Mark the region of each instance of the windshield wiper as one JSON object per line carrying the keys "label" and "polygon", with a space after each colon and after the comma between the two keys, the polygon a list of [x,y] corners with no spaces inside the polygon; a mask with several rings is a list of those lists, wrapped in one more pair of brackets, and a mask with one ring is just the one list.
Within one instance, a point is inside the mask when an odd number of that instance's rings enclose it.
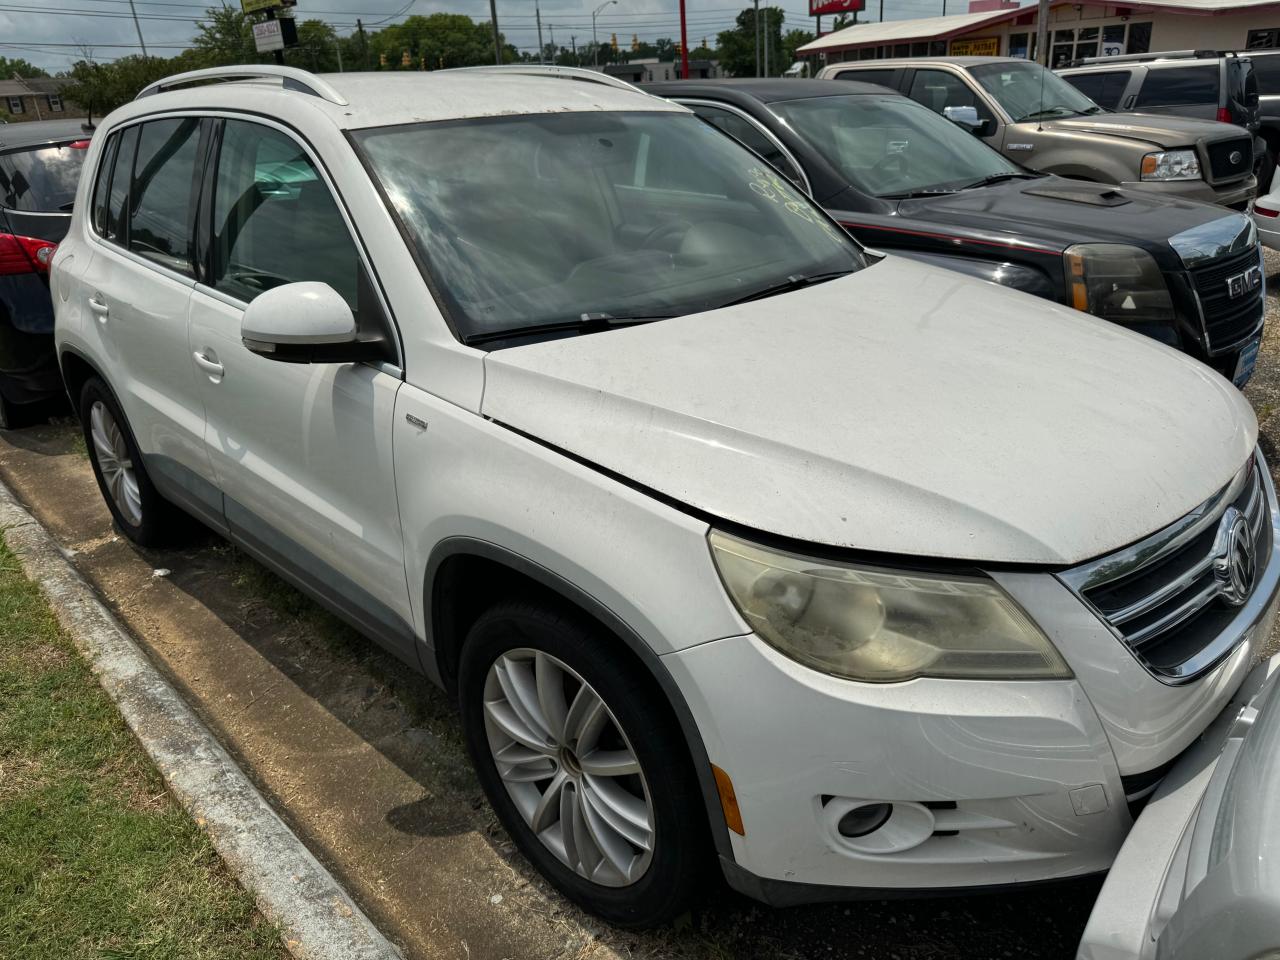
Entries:
{"label": "windshield wiper", "polygon": [[934,196],[949,195],[958,191],[954,188],[925,188],[907,192],[877,195],[882,199],[899,200],[920,198]]}
{"label": "windshield wiper", "polygon": [[618,316],[602,313],[582,313],[577,320],[558,321],[473,334],[463,339],[467,346],[518,337],[534,336],[547,333],[571,332],[586,333],[674,318],[675,314],[629,315]]}
{"label": "windshield wiper", "polygon": [[1039,178],[1038,174],[1019,171],[990,175],[968,184],[960,189],[967,190],[986,186],[1014,179],[1030,179]]}
{"label": "windshield wiper", "polygon": [[794,274],[779,282],[768,285],[753,292],[719,304],[710,309],[720,309],[766,298],[842,277],[853,273],[854,269],[848,269],[812,275]]}
{"label": "windshield wiper", "polygon": [[[1028,114],[1021,117],[1015,122],[1020,123],[1038,119],[1055,118],[1063,118],[1071,116],[1081,115],[1081,112],[1065,106],[1066,105],[1055,105]],[[1065,113],[1056,113],[1056,111],[1065,111]]]}

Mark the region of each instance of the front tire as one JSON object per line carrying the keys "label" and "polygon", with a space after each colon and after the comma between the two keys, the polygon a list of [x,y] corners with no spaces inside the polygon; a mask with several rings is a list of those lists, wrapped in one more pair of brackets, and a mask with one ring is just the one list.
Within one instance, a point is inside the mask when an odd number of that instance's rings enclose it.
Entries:
{"label": "front tire", "polygon": [[538,603],[511,601],[492,607],[470,629],[461,654],[459,689],[465,739],[481,782],[495,810],[521,851],[557,889],[582,907],[621,927],[638,928],[664,923],[688,909],[710,857],[700,795],[679,729],[665,701],[626,656],[619,656],[616,641],[588,620]]}
{"label": "front tire", "polygon": [[158,546],[175,542],[189,530],[191,523],[186,515],[163,498],[155,488],[146,471],[144,462],[127,422],[114,397],[103,381],[93,376],[86,382],[81,392],[79,413],[90,461],[101,492],[117,527],[130,541],[142,546]]}

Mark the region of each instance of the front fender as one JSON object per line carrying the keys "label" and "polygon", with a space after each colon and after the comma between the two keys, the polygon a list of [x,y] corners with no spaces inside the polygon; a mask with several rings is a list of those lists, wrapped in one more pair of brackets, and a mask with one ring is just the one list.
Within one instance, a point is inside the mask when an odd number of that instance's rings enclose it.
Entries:
{"label": "front fender", "polygon": [[988,260],[907,249],[894,251],[897,255],[951,270],[1054,301],[1061,301],[1063,293],[1044,272],[1034,267],[1002,260]]}

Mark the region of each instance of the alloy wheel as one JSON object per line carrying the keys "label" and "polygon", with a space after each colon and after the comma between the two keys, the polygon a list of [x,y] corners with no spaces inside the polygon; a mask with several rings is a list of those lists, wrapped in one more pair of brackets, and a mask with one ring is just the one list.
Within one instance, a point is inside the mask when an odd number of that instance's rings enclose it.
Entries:
{"label": "alloy wheel", "polygon": [[105,484],[120,514],[134,527],[142,523],[142,506],[137,474],[123,432],[110,411],[102,401],[98,400],[93,403],[90,413],[90,430],[95,456]]}
{"label": "alloy wheel", "polygon": [[497,771],[511,799],[533,833],[563,864],[593,883],[611,887],[626,887],[640,880],[652,861],[655,839],[655,810],[639,760],[619,723],[594,688],[564,662],[544,652],[531,649],[516,649],[505,652],[490,666],[485,680],[484,715],[488,744]]}

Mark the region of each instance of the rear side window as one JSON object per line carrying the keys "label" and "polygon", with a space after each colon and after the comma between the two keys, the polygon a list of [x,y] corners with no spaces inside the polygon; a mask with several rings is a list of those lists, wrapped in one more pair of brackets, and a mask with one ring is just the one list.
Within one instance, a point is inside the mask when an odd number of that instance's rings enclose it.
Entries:
{"label": "rear side window", "polygon": [[107,223],[104,238],[123,245],[127,231],[129,191],[139,135],[139,128],[135,126],[128,129],[121,135],[116,157],[112,170],[108,204]]}
{"label": "rear side window", "polygon": [[897,90],[896,75],[899,71],[895,68],[887,69],[855,69],[843,71],[837,74],[835,79],[883,85],[891,89]]}
{"label": "rear side window", "polygon": [[691,106],[695,113],[714,126],[748,147],[794,183],[804,183],[801,174],[776,145],[752,122],[728,110],[699,104]]}
{"label": "rear side window", "polygon": [[115,153],[121,138],[117,135],[112,135],[100,155],[99,167],[93,192],[92,221],[93,229],[100,235],[106,236],[108,218],[110,182]]}
{"label": "rear side window", "polygon": [[192,275],[193,224],[196,199],[200,122],[197,118],[174,118],[143,123],[138,145],[129,205],[131,211],[127,248],[141,256],[181,273]]}
{"label": "rear side window", "polygon": [[1263,95],[1280,93],[1280,54],[1274,54],[1260,55],[1252,52],[1251,57],[1253,68],[1253,72],[1260,90]]}
{"label": "rear side window", "polygon": [[57,146],[18,150],[0,154],[0,206],[19,211],[32,212],[70,212],[74,199],[89,140],[84,139]]}
{"label": "rear side window", "polygon": [[359,256],[348,228],[328,188],[300,144],[274,129],[247,121],[227,120],[224,129],[214,197],[214,262],[211,286],[247,302],[275,286],[302,281],[323,281],[337,291],[359,317]]}
{"label": "rear side window", "polygon": [[1215,63],[1203,65],[1149,70],[1137,98],[1136,107],[1153,106],[1218,105],[1219,99],[1219,65]]}
{"label": "rear side window", "polygon": [[1105,72],[1090,72],[1067,75],[1063,77],[1077,89],[1098,104],[1112,110],[1117,109],[1130,77],[1130,71],[1109,71]]}

